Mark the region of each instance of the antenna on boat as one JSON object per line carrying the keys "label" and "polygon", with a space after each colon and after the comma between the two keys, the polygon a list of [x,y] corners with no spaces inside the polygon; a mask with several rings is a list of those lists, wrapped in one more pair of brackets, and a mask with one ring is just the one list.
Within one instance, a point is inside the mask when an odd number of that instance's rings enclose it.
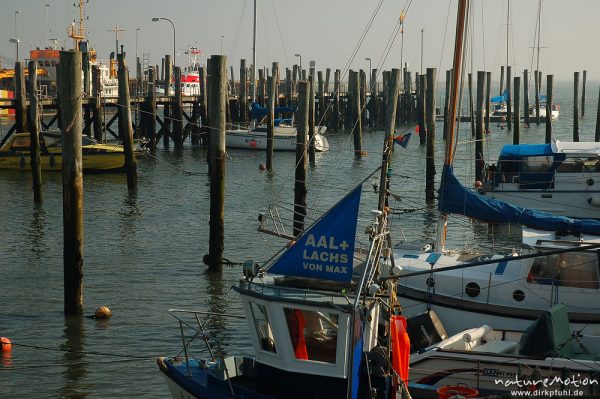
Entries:
{"label": "antenna on boat", "polygon": [[[448,117],[450,121],[446,143],[444,167],[443,173],[446,173],[446,168],[451,167],[453,163],[455,132],[457,126],[456,119],[458,96],[458,89],[461,72],[466,14],[468,6],[468,0],[459,0],[459,4],[457,16],[455,43],[455,47],[453,61],[451,92]],[[436,250],[443,251],[445,246],[448,217],[448,213],[441,213],[440,222],[438,228],[438,237]]]}
{"label": "antenna on boat", "polygon": [[86,30],[84,27],[84,0],[79,0],[79,21],[78,25],[74,22],[68,29],[68,36],[74,40],[74,49],[79,52],[80,48],[80,42],[86,40]]}

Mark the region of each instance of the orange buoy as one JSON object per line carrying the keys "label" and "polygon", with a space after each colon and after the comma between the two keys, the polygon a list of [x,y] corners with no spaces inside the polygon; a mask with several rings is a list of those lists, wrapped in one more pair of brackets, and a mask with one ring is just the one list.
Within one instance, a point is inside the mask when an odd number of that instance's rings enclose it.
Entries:
{"label": "orange buoy", "polygon": [[113,315],[112,314],[109,308],[105,306],[101,306],[97,308],[95,312],[95,318],[100,319],[107,319],[111,317]]}
{"label": "orange buoy", "polygon": [[12,343],[10,339],[6,337],[0,337],[0,344],[1,348],[0,352],[10,352],[12,348]]}

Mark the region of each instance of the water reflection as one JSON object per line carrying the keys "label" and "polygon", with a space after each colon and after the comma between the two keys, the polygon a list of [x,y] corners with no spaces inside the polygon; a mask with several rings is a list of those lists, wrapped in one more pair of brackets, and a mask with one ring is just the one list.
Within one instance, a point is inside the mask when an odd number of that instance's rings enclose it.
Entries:
{"label": "water reflection", "polygon": [[76,399],[88,397],[90,386],[83,383],[85,378],[88,373],[88,364],[85,360],[85,331],[82,317],[76,316],[67,316],[65,319],[65,326],[63,336],[65,341],[59,348],[64,351],[64,370],[62,374],[64,381],[60,390],[60,398]]}
{"label": "water reflection", "polygon": [[207,301],[206,303],[208,312],[215,314],[215,316],[209,316],[211,322],[207,325],[206,330],[207,334],[212,337],[211,343],[217,341],[216,350],[219,355],[225,355],[225,349],[219,344],[223,342],[227,342],[226,337],[226,327],[227,327],[224,316],[218,316],[228,312],[228,305],[227,300],[225,297],[223,277],[221,273],[205,272],[206,284],[206,295]]}
{"label": "water reflection", "polygon": [[130,247],[136,245],[135,238],[136,230],[138,222],[142,215],[142,213],[137,204],[137,190],[129,190],[126,197],[123,201],[122,206],[118,213],[121,222],[120,229],[120,235],[123,240],[123,245]]}
{"label": "water reflection", "polygon": [[31,253],[35,254],[35,259],[39,259],[46,254],[50,248],[45,242],[45,226],[48,222],[46,211],[41,206],[35,206],[31,222],[29,226],[27,235],[29,246],[31,249]]}

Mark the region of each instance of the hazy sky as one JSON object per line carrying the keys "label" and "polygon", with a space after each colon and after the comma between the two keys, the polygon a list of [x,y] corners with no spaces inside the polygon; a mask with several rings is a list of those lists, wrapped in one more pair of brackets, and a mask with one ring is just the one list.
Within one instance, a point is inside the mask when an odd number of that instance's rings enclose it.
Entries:
{"label": "hazy sky", "polygon": [[[400,66],[401,53],[412,69],[419,72],[421,56],[421,30],[424,29],[423,67],[450,68],[455,31],[457,0],[383,0],[364,40],[359,42],[381,0],[257,0],[257,65],[262,66],[278,60],[283,69],[299,61],[294,53],[301,53],[303,66],[314,60],[318,69],[350,67],[368,69],[370,64],[364,58],[371,57],[373,68],[380,64],[401,12],[409,3],[404,22],[404,48],[401,52],[401,34],[397,35],[383,67],[387,69]],[[151,22],[152,17],[170,18],[176,26],[177,64],[184,66],[189,62],[185,53],[188,46],[196,46],[204,52],[204,59],[223,50],[238,74],[240,57],[251,61],[253,0],[90,0],[86,5],[88,36],[100,59],[107,59],[115,46],[115,33],[108,31],[116,26],[127,31],[120,34],[120,43],[124,45],[131,63],[136,51],[136,27],[138,31],[138,54],[148,53],[152,64],[159,64],[162,55],[173,52],[173,29],[167,21]],[[571,80],[574,71],[588,69],[588,79],[599,79],[600,53],[596,48],[600,35],[600,0],[543,0],[540,69],[547,74],[554,73],[557,80]],[[0,55],[15,59],[15,45],[8,40],[15,35],[15,10],[21,11],[17,16],[17,36],[21,39],[20,57],[27,57],[31,48],[48,46],[47,38],[58,38],[61,45],[71,49],[72,41],[66,39],[66,28],[79,14],[73,3],[79,0],[2,0]],[[486,68],[497,75],[506,58],[507,0],[473,0],[472,38],[473,42],[473,70]],[[539,0],[512,0],[509,29],[510,63],[517,72],[531,66]]]}

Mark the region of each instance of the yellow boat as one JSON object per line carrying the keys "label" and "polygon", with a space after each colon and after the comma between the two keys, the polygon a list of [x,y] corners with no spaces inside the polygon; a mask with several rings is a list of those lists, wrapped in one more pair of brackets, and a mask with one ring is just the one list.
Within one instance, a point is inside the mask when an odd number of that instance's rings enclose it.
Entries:
{"label": "yellow boat", "polygon": [[[123,170],[125,159],[123,146],[119,144],[112,144],[100,143],[84,135],[82,141],[83,172],[111,172]],[[30,143],[30,133],[15,133],[4,139],[0,146],[0,169],[11,170],[31,170]],[[45,171],[62,171],[62,151],[60,143],[60,135],[45,134],[40,137],[41,169]],[[133,155],[138,158],[145,153],[145,149],[138,143]]]}

